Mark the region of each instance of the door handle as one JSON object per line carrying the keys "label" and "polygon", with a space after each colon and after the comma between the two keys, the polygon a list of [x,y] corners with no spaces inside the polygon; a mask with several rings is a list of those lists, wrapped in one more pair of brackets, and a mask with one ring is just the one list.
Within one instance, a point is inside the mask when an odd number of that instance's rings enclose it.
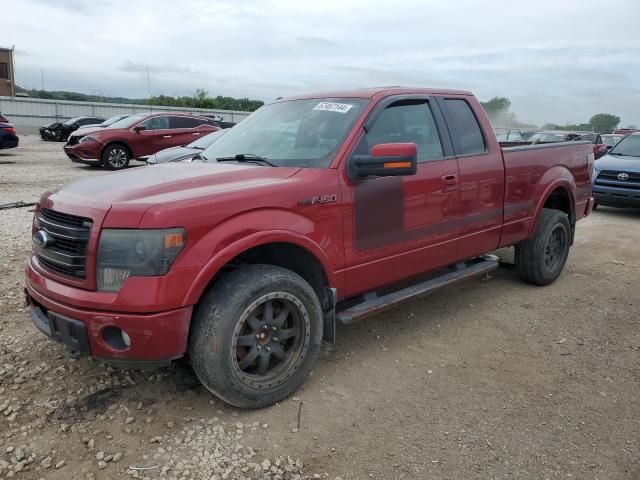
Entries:
{"label": "door handle", "polygon": [[196,136],[200,135],[200,133],[192,133],[192,135]]}
{"label": "door handle", "polygon": [[164,135],[163,138],[172,138],[172,135]]}
{"label": "door handle", "polygon": [[443,191],[449,191],[456,190],[458,185],[458,179],[456,174],[448,174],[450,175],[445,175],[441,177],[441,179],[446,188],[443,189]]}

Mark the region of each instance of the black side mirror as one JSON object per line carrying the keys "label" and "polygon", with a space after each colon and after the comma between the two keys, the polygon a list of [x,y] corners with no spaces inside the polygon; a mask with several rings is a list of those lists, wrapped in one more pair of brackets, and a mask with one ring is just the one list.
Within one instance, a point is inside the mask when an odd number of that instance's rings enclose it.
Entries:
{"label": "black side mirror", "polygon": [[391,144],[376,144],[371,150],[371,155],[354,155],[350,157],[347,163],[347,173],[350,180],[355,181],[362,180],[369,177],[402,176],[417,174],[417,147],[415,143],[393,143]]}
{"label": "black side mirror", "polygon": [[133,130],[137,133],[139,133],[141,131],[146,130],[146,126],[144,125],[137,125]]}

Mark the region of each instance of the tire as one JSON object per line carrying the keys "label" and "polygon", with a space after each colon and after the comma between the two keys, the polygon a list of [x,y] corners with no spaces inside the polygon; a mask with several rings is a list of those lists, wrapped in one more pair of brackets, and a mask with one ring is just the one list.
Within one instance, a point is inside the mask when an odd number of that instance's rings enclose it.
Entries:
{"label": "tire", "polygon": [[521,278],[530,283],[542,286],[549,285],[559,277],[565,265],[569,252],[571,241],[571,228],[567,215],[559,210],[543,208],[538,219],[535,234],[530,238],[515,246],[515,261],[516,269]]}
{"label": "tire", "polygon": [[597,202],[594,202],[594,204],[592,210],[592,211],[596,211],[599,205]]}
{"label": "tire", "polygon": [[118,170],[126,168],[129,164],[131,157],[130,151],[125,145],[119,144],[110,144],[102,151],[102,162],[105,167],[110,170]]}
{"label": "tire", "polygon": [[238,268],[219,279],[204,296],[197,307],[191,325],[189,352],[193,368],[200,381],[210,392],[231,405],[243,408],[262,408],[283,400],[299,388],[311,370],[320,348],[323,331],[322,310],[316,293],[302,277],[286,269],[268,265],[246,265]]}

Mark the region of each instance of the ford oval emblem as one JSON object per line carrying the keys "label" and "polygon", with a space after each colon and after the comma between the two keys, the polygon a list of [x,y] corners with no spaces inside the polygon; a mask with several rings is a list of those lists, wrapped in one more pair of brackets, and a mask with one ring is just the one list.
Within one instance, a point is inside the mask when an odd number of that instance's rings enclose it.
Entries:
{"label": "ford oval emblem", "polygon": [[36,246],[40,248],[46,248],[50,246],[55,243],[55,239],[51,236],[44,230],[38,230],[33,236],[33,241]]}
{"label": "ford oval emblem", "polygon": [[617,178],[622,181],[625,181],[629,179],[629,175],[627,173],[623,172],[617,175]]}

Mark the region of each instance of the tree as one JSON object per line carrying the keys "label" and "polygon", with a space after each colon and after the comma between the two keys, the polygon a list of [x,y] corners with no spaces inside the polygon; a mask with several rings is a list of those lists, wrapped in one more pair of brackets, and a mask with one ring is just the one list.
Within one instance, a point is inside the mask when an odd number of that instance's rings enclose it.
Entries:
{"label": "tree", "polygon": [[502,116],[508,115],[511,105],[511,101],[505,97],[492,97],[489,101],[481,103],[487,114],[491,118],[496,118]]}
{"label": "tree", "polygon": [[608,133],[612,133],[617,127],[620,122],[620,117],[611,114],[601,113],[593,116],[589,121],[595,132],[603,134]]}

